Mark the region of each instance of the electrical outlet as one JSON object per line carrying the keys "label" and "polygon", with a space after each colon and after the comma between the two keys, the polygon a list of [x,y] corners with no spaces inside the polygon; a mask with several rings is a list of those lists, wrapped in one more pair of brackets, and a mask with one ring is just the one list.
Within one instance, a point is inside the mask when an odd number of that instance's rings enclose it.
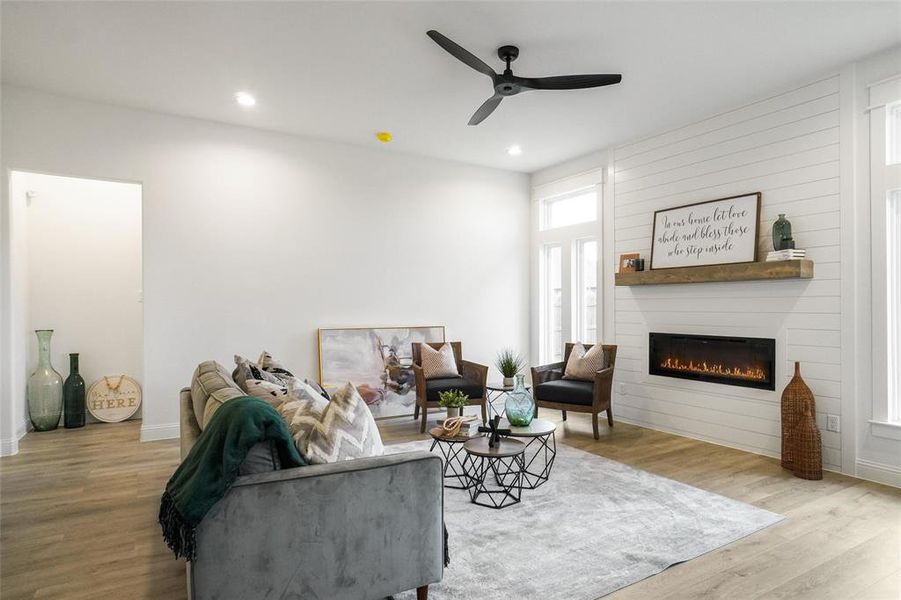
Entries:
{"label": "electrical outlet", "polygon": [[619,384],[619,388],[618,389],[620,394],[626,394],[626,388],[624,383],[620,382]]}
{"label": "electrical outlet", "polygon": [[826,429],[829,431],[836,432],[836,433],[840,432],[840,417],[837,415],[826,415]]}

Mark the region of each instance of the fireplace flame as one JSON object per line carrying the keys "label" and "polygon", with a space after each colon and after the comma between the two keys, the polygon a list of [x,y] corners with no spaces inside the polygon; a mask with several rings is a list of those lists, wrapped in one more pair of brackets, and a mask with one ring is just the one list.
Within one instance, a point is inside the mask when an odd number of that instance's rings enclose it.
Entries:
{"label": "fireplace flame", "polygon": [[739,379],[759,381],[767,381],[766,372],[762,368],[756,367],[728,367],[720,363],[709,364],[705,360],[697,363],[693,361],[683,362],[676,358],[669,357],[661,362],[660,367],[665,369],[677,371],[687,372]]}

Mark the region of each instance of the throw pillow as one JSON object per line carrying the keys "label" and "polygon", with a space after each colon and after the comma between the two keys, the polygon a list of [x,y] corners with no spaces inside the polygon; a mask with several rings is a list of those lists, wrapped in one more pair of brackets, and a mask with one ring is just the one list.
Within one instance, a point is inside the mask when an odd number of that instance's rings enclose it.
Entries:
{"label": "throw pillow", "polygon": [[240,388],[249,393],[246,386],[247,380],[261,380],[280,385],[281,381],[278,377],[263,370],[256,364],[249,360],[239,355],[235,355],[234,359],[236,367],[232,374],[232,379],[237,383]]}
{"label": "throw pillow", "polygon": [[460,376],[458,371],[455,357],[452,346],[447,343],[443,344],[438,350],[433,349],[430,345],[423,343],[421,346],[421,363],[425,379],[456,377]]}
{"label": "throw pillow", "polygon": [[298,449],[303,457],[313,464],[333,463],[352,459],[383,455],[384,449],[376,423],[368,406],[351,383],[347,383],[343,388],[336,392],[322,413],[320,419],[315,419],[310,423],[312,427],[306,440],[302,440]]}
{"label": "throw pillow", "polygon": [[294,376],[291,372],[287,370],[283,364],[272,356],[269,352],[264,350],[261,354],[257,361],[258,366],[265,371],[277,375]]}
{"label": "throw pillow", "polygon": [[330,400],[330,397],[328,393],[319,383],[314,381],[310,379],[304,379],[304,382],[312,388],[324,398],[327,400]]}
{"label": "throw pillow", "polygon": [[308,444],[310,434],[322,421],[324,412],[328,405],[328,401],[318,395],[311,396],[303,395],[295,396],[280,405],[277,409],[286,422],[298,451],[303,454]]}
{"label": "throw pillow", "polygon": [[587,381],[594,381],[595,372],[602,369],[606,366],[605,361],[605,355],[602,344],[596,344],[586,351],[585,347],[581,343],[577,343],[573,347],[565,368],[564,379],[580,380]]}

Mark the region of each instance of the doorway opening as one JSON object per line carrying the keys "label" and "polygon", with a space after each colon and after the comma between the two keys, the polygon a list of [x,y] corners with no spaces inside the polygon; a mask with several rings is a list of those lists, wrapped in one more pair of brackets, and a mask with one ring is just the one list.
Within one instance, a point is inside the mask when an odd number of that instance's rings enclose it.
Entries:
{"label": "doorway opening", "polygon": [[[38,342],[35,330],[53,330],[50,347],[52,367],[65,379],[69,374],[71,353],[79,353],[79,369],[88,389],[96,382],[107,380],[114,384],[123,375],[141,383],[143,378],[142,188],[140,184],[63,176],[22,171],[10,171],[11,292],[17,308],[11,319],[21,338],[11,346],[19,356],[13,377],[22,378],[12,409],[21,427],[30,424],[25,383],[38,364]],[[87,411],[87,423],[99,422]],[[140,419],[139,410],[129,418]]]}

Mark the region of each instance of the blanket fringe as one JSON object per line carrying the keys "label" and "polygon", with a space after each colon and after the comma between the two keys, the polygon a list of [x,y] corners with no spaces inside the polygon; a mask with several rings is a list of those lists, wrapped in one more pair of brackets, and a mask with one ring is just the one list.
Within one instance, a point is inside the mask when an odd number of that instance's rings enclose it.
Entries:
{"label": "blanket fringe", "polygon": [[164,539],[169,547],[174,553],[176,558],[182,557],[189,561],[195,560],[195,534],[194,527],[185,521],[179,512],[170,493],[166,490],[161,499],[159,517],[159,523],[162,529]]}

